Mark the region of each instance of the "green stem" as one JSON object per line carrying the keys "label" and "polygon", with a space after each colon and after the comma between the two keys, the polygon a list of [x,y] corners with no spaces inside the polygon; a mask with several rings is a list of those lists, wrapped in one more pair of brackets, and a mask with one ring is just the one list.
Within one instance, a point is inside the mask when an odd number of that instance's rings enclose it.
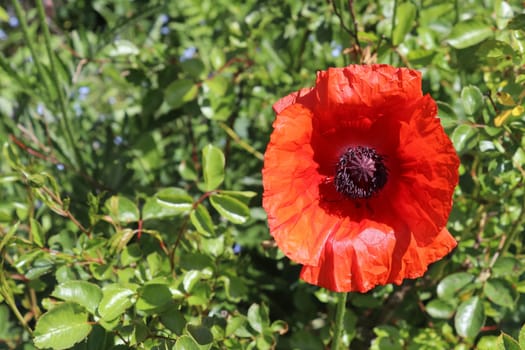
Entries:
{"label": "green stem", "polygon": [[518,233],[521,232],[520,228],[525,222],[525,194],[523,194],[523,199],[522,208],[520,214],[518,218],[514,223],[505,241],[499,256],[503,256],[508,250],[515,239]]}
{"label": "green stem", "polygon": [[340,345],[341,340],[344,327],[344,316],[346,309],[346,302],[348,293],[345,292],[336,294],[338,299],[336,312],[335,325],[334,333],[332,341],[331,350],[338,350]]}
{"label": "green stem", "polygon": [[51,45],[51,38],[42,2],[42,0],[37,0],[36,2],[38,15],[40,23],[41,23],[44,36],[44,40],[50,64],[52,80],[55,86],[57,92],[59,105],[62,116],[60,124],[62,131],[66,136],[67,141],[74,153],[77,168],[84,169],[83,161],[73,136],[69,122],[69,118],[66,103],[57,72],[54,56]]}
{"label": "green stem", "polygon": [[[397,9],[397,0],[394,0],[393,9],[392,21],[391,26],[391,35],[390,40],[391,38],[391,43],[393,46],[393,39],[394,31],[396,23]],[[390,53],[390,63],[393,64],[394,52],[393,48],[392,51]]]}
{"label": "green stem", "polygon": [[[40,78],[40,81],[45,82],[45,77],[42,66],[40,62],[39,57],[36,53],[35,49],[31,40],[30,39],[29,29],[20,4],[18,0],[12,0],[13,7],[16,15],[19,21],[22,31],[23,36],[31,55],[33,61],[37,69],[38,74]],[[47,88],[43,88],[43,92],[49,96],[49,92]]]}

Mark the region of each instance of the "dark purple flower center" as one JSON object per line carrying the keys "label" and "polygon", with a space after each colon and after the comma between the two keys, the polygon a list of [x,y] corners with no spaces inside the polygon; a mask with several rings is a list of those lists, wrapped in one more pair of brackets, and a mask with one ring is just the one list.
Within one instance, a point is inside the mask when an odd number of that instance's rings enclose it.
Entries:
{"label": "dark purple flower center", "polygon": [[342,154],[336,167],[336,172],[334,182],[336,190],[340,193],[352,199],[358,199],[369,198],[383,188],[387,181],[388,173],[387,169],[384,164],[384,158],[377,154],[376,150],[370,147],[358,146],[348,148],[346,152]]}

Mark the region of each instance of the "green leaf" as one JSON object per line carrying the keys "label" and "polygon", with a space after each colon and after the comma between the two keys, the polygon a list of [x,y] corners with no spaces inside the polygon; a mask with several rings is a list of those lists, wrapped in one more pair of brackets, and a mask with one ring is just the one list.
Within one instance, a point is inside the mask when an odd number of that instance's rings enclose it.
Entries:
{"label": "green leaf", "polygon": [[133,305],[134,300],[135,291],[129,288],[116,284],[109,284],[102,289],[103,296],[98,307],[98,313],[104,320],[109,321],[113,320],[122,315],[127,309]]}
{"label": "green leaf", "polygon": [[138,208],[133,201],[125,197],[121,196],[113,196],[106,201],[105,205],[110,215],[115,221],[127,223],[131,222],[135,222],[139,221],[140,217]]}
{"label": "green leaf", "polygon": [[200,326],[188,324],[187,329],[190,334],[196,341],[199,345],[205,345],[209,344],[213,342],[213,335],[209,329],[203,326]]}
{"label": "green leaf", "polygon": [[415,22],[417,10],[416,6],[411,2],[405,2],[398,6],[396,13],[396,22],[392,37],[393,45],[396,46],[403,42],[405,35],[409,33],[413,26]]}
{"label": "green leaf", "polygon": [[183,213],[188,211],[192,209],[193,203],[193,199],[186,191],[181,188],[171,187],[160,190],[155,196],[159,204],[165,207],[170,209],[174,213]]}
{"label": "green leaf", "polygon": [[515,305],[516,300],[518,296],[516,291],[513,287],[507,280],[497,278],[493,278],[486,281],[483,289],[486,296],[495,304],[513,309]]}
{"label": "green leaf", "polygon": [[469,273],[463,272],[459,272],[447,276],[439,283],[437,287],[437,291],[438,297],[444,300],[448,300],[454,298],[456,295],[456,293],[472,282],[474,280],[475,276]]}
{"label": "green leaf", "polygon": [[204,205],[199,204],[196,209],[192,211],[190,215],[190,219],[192,223],[198,232],[204,235],[214,235],[215,229],[211,217],[208,211]]}
{"label": "green leaf", "polygon": [[163,325],[176,334],[180,336],[182,333],[186,324],[186,320],[182,312],[178,311],[178,306],[172,304],[169,308],[160,315],[160,318]]}
{"label": "green leaf", "polygon": [[262,333],[269,325],[269,319],[267,307],[263,305],[261,306],[257,304],[252,304],[248,310],[247,314],[247,318],[250,326],[258,333]]}
{"label": "green leaf", "polygon": [[1,6],[0,7],[0,22],[7,22],[9,20],[9,16],[6,10]]}
{"label": "green leaf", "polygon": [[164,284],[148,284],[139,290],[139,297],[136,304],[136,309],[146,312],[150,314],[157,312],[162,311],[167,307],[172,300],[172,295],[168,286]]}
{"label": "green leaf", "polygon": [[476,52],[476,56],[482,61],[486,62],[486,64],[495,65],[499,64],[505,57],[514,57],[515,53],[512,47],[508,44],[502,41],[490,39],[480,45]]}
{"label": "green leaf", "polygon": [[219,213],[222,216],[233,223],[237,224],[241,224],[246,222],[248,218],[250,213],[249,208],[245,204],[238,200],[232,197],[226,195],[220,194],[215,194],[210,197],[210,202],[212,205]]}
{"label": "green leaf", "polygon": [[[234,316],[229,319],[226,327],[225,332],[226,337],[229,337],[238,331],[236,330],[243,329],[243,332],[245,332],[244,327],[247,321],[245,316],[241,315],[237,316]],[[251,336],[252,335],[247,332],[247,336]]]}
{"label": "green leaf", "polygon": [[495,277],[512,276],[519,272],[521,268],[522,261],[512,256],[505,256],[499,258],[496,262],[492,268],[492,276]]}
{"label": "green leaf", "polygon": [[34,243],[40,247],[43,247],[45,240],[45,235],[44,231],[42,227],[38,221],[32,217],[30,219],[31,234],[33,238]]}
{"label": "green leaf", "polygon": [[477,142],[478,134],[476,128],[466,124],[461,124],[456,127],[452,133],[451,139],[458,153],[461,153],[471,149],[475,146]]}
{"label": "green leaf", "polygon": [[519,338],[519,344],[522,349],[525,349],[525,323],[521,328],[520,330],[518,340]]}
{"label": "green leaf", "polygon": [[507,29],[516,30],[525,30],[525,14],[519,14],[515,16],[508,22]]}
{"label": "green leaf", "polygon": [[174,350],[200,350],[200,347],[192,337],[186,335],[182,335],[184,336],[179,337],[176,342],[174,348]]}
{"label": "green leaf", "polygon": [[491,27],[483,22],[479,22],[475,20],[470,20],[468,21],[462,21],[457,23],[452,30],[447,40],[450,45],[457,49],[463,49],[477,44],[493,36],[493,32]]}
{"label": "green leaf", "polygon": [[518,342],[509,335],[505,333],[502,332],[497,341],[497,349],[506,350],[522,350]]}
{"label": "green leaf", "polygon": [[210,144],[202,150],[203,173],[206,191],[211,191],[215,189],[223,182],[224,178],[224,173],[225,159],[224,155],[220,149]]}
{"label": "green leaf", "polygon": [[241,298],[245,297],[247,292],[248,292],[247,288],[245,284],[241,278],[236,276],[220,276],[220,280],[224,282],[224,285],[227,297],[231,300],[237,302],[241,300]]}
{"label": "green leaf", "polygon": [[140,52],[136,45],[131,42],[127,40],[117,40],[112,44],[112,48],[108,53],[109,57],[128,56],[136,55]]}
{"label": "green leaf", "polygon": [[450,319],[454,315],[455,309],[454,305],[445,300],[439,299],[435,299],[431,301],[426,305],[426,310],[429,315],[435,318],[440,319]]}
{"label": "green leaf", "polygon": [[478,334],[485,321],[485,315],[483,303],[478,296],[475,296],[461,303],[458,308],[454,319],[456,332],[463,337],[471,339],[475,338]]}
{"label": "green leaf", "polygon": [[465,111],[468,115],[472,115],[476,112],[482,107],[483,101],[483,97],[481,92],[478,87],[470,85],[463,88],[461,93],[461,97],[463,105]]}
{"label": "green leaf", "polygon": [[102,298],[102,292],[99,286],[89,282],[80,280],[70,280],[72,281],[67,281],[56,286],[52,294],[55,297],[67,301],[74,302],[86,308],[91,313],[95,313],[96,310]]}
{"label": "green leaf", "polygon": [[66,349],[83,340],[88,336],[92,328],[91,324],[88,321],[88,313],[84,311],[81,307],[73,303],[66,302],[55,307],[41,316],[37,321],[34,333],[34,343],[36,347],[41,348]]}
{"label": "green leaf", "polygon": [[191,270],[184,274],[183,283],[184,290],[188,293],[191,293],[191,289],[192,290],[194,285],[200,280],[201,276],[201,274],[199,270]]}
{"label": "green leaf", "polygon": [[190,80],[186,79],[181,79],[173,82],[167,86],[164,92],[165,96],[165,100],[169,106],[175,109],[180,107],[184,104],[196,98],[198,93],[198,89],[194,82]]}

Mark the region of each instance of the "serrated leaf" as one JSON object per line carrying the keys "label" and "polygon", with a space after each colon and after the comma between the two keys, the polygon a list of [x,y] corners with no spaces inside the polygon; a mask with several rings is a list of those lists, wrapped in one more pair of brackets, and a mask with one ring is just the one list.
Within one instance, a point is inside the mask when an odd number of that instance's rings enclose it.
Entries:
{"label": "serrated leaf", "polygon": [[190,215],[190,219],[193,225],[198,232],[204,235],[212,235],[216,232],[210,215],[207,209],[204,205],[200,204],[192,211]]}
{"label": "serrated leaf", "polygon": [[447,276],[438,284],[437,289],[437,293],[439,297],[444,300],[447,300],[455,297],[457,292],[459,291],[474,280],[475,276],[469,273],[463,272],[459,272]]}
{"label": "serrated leaf", "polygon": [[133,300],[135,291],[129,288],[116,284],[109,284],[102,289],[103,296],[98,307],[98,313],[104,320],[109,321],[113,320],[122,315],[127,309],[133,305]]}
{"label": "serrated leaf", "polygon": [[454,321],[456,331],[460,336],[471,339],[475,338],[478,334],[485,321],[485,315],[483,303],[477,295],[459,304]]}
{"label": "serrated leaf", "polygon": [[405,2],[398,6],[396,13],[396,21],[395,26],[392,37],[393,45],[396,46],[403,42],[405,37],[410,31],[414,25],[416,16],[417,10],[416,6],[411,2]]}
{"label": "serrated leaf", "polygon": [[83,340],[88,336],[92,328],[91,324],[88,321],[88,313],[84,311],[81,307],[73,303],[67,302],[55,307],[41,316],[37,321],[34,333],[34,343],[36,347],[41,348],[66,349]]}
{"label": "serrated leaf", "polygon": [[220,194],[215,194],[210,197],[210,202],[212,205],[219,213],[222,216],[233,223],[237,224],[241,224],[246,222],[249,216],[250,212],[248,206],[236,199],[232,197],[226,195]]}
{"label": "serrated leaf", "polygon": [[462,89],[461,96],[462,101],[465,112],[469,115],[472,115],[480,109],[483,103],[483,96],[481,92],[478,87],[470,85]]}
{"label": "serrated leaf", "polygon": [[72,281],[67,281],[56,286],[52,294],[55,297],[67,301],[74,302],[86,308],[90,313],[94,313],[98,306],[102,297],[102,292],[99,286],[89,282],[80,280],[70,280]]}
{"label": "serrated leaf", "polygon": [[481,42],[486,39],[490,38],[493,34],[492,28],[488,25],[484,23],[473,20],[459,22],[455,25],[450,34],[447,41],[450,45],[457,49],[463,49],[477,44]]}
{"label": "serrated leaf", "polygon": [[180,107],[184,104],[196,98],[198,93],[198,89],[195,83],[190,80],[186,79],[181,79],[173,82],[167,86],[164,92],[165,98],[166,103],[171,107],[175,109]]}
{"label": "serrated leaf", "polygon": [[215,189],[223,182],[224,178],[224,172],[225,160],[224,155],[220,149],[210,144],[202,149],[203,173],[206,191],[211,191]]}
{"label": "serrated leaf", "polygon": [[509,282],[503,279],[493,278],[486,281],[483,289],[486,296],[494,303],[501,306],[507,307],[512,309],[515,305],[515,302],[517,298],[517,292]]}

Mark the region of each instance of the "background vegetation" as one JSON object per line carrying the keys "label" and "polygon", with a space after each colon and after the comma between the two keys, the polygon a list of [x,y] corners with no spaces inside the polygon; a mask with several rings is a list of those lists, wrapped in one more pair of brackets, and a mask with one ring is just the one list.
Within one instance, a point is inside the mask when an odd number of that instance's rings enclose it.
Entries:
{"label": "background vegetation", "polygon": [[461,158],[460,178],[449,227],[460,243],[450,256],[432,266],[425,277],[396,286],[379,287],[366,294],[349,295],[343,343],[357,349],[525,349],[525,332],[518,334],[525,317],[525,266],[524,255],[525,191],[524,83],[525,79],[525,18],[522,1],[478,0],[274,1],[197,0],[157,1],[13,1],[0,3],[0,138],[2,145],[0,168],[0,349],[66,348],[83,349],[323,349],[330,344],[335,299],[334,294],[298,281],[299,267],[289,262],[271,242],[261,204],[261,167],[274,116],[270,106],[283,95],[314,83],[316,70],[353,63],[388,63],[422,71],[425,91],[438,101],[441,119]]}

